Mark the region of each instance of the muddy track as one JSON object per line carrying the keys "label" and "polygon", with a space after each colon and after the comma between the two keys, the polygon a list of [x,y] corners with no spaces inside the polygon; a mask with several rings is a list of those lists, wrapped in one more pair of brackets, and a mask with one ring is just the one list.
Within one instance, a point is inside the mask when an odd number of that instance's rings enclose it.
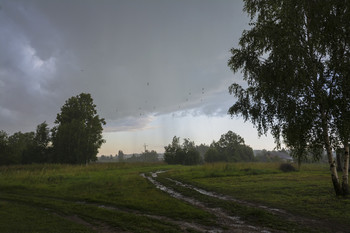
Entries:
{"label": "muddy track", "polygon": [[249,207],[261,209],[275,215],[279,216],[288,221],[297,223],[300,225],[308,226],[313,228],[327,230],[331,232],[343,233],[349,231],[343,231],[348,227],[344,226],[336,225],[331,222],[323,220],[319,220],[305,217],[306,216],[300,216],[293,214],[281,209],[273,208],[268,207],[268,206],[257,203],[250,202],[236,199],[231,196],[220,194],[213,192],[204,190],[189,184],[185,184],[181,182],[170,178],[165,178],[168,180],[176,184],[176,185],[184,187],[195,191],[201,194],[221,200],[234,202]]}
{"label": "muddy track", "polygon": [[[224,201],[233,202],[244,206],[261,209],[274,215],[278,216],[287,221],[296,223],[299,225],[306,226],[315,229],[320,229],[332,232],[343,233],[347,232],[347,226],[341,226],[332,222],[328,221],[309,218],[293,214],[281,209],[273,208],[257,203],[240,200],[236,199],[231,196],[221,194],[205,190],[170,178],[165,178],[169,181],[173,182],[176,186],[180,186],[190,190],[192,190],[206,196]],[[165,171],[151,172],[149,177],[144,174],[140,175],[147,179],[159,189],[180,200],[182,200],[211,213],[218,217],[219,222],[218,223],[226,228],[228,227],[232,230],[222,230],[217,232],[265,232],[263,233],[272,232],[282,232],[277,230],[258,227],[249,225],[240,220],[239,216],[231,216],[221,209],[217,209],[211,208],[206,204],[197,200],[192,197],[187,197],[169,187],[167,187],[156,179],[159,173],[163,173]]]}
{"label": "muddy track", "polygon": [[[241,220],[239,216],[232,216],[222,209],[209,207],[209,205],[198,200],[192,197],[188,197],[176,191],[169,187],[167,187],[155,179],[159,173],[161,173],[164,171],[157,171],[159,172],[154,172],[149,175],[143,174],[140,175],[148,180],[159,189],[167,193],[171,196],[179,200],[184,201],[204,210],[216,216],[217,218],[217,222],[220,227],[214,228],[210,230],[204,229],[204,231],[200,230],[198,231],[203,232],[218,232],[227,233],[231,232],[244,233],[254,233],[259,232],[264,233],[277,232],[281,232],[274,230],[270,229],[261,227],[253,226]],[[182,185],[209,196],[218,198],[220,194],[216,194],[199,189],[192,186],[189,186],[173,180],[178,185]]]}

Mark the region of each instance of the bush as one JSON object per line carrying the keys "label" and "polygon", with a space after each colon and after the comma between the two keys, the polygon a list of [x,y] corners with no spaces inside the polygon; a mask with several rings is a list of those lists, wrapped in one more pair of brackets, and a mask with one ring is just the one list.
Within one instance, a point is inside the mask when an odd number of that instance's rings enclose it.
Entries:
{"label": "bush", "polygon": [[292,164],[288,163],[282,163],[279,168],[281,171],[286,172],[291,172],[296,171],[296,170]]}

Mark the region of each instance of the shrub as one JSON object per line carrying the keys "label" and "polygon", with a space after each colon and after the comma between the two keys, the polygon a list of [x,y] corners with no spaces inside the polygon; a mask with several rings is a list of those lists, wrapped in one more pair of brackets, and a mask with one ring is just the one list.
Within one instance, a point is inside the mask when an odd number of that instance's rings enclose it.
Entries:
{"label": "shrub", "polygon": [[286,172],[291,172],[296,171],[296,170],[292,164],[288,163],[282,163],[279,168],[281,171]]}

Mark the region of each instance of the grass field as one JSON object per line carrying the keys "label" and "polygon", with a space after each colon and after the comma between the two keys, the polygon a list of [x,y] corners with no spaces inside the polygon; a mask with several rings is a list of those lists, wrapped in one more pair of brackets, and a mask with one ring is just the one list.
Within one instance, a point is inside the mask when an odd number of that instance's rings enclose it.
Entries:
{"label": "grass field", "polygon": [[[201,232],[190,224],[210,227],[218,225],[217,216],[203,209],[177,199],[158,189],[140,174],[161,170],[168,171],[159,175],[158,181],[187,196],[192,197],[212,207],[219,207],[232,214],[240,216],[244,221],[255,226],[260,226],[287,232],[340,232],[350,232],[350,199],[339,198],[334,195],[327,166],[319,165],[303,165],[301,172],[281,172],[278,168],[279,164],[256,163],[212,164],[197,166],[172,166],[161,164],[114,164],[91,164],[87,166],[55,165],[37,165],[0,167],[0,232]],[[176,185],[169,178],[204,189],[239,199],[253,204],[248,206],[241,203],[219,200],[197,193],[191,189]],[[287,219],[260,208],[259,205],[281,209],[298,218]],[[320,226],[310,225],[308,221],[299,221],[304,218],[325,224]],[[188,223],[188,227],[184,227],[182,223]]]}

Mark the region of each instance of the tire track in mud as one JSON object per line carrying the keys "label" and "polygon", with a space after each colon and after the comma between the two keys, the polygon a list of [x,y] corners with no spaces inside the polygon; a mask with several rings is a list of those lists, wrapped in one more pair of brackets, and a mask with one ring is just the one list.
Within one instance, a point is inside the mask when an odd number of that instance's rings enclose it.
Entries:
{"label": "tire track in mud", "polygon": [[[178,186],[180,186],[195,191],[203,195],[224,201],[230,201],[244,206],[261,209],[274,215],[281,217],[287,221],[296,223],[299,225],[306,226],[315,230],[319,229],[323,231],[342,233],[348,232],[348,227],[344,225],[335,224],[332,222],[327,220],[315,219],[293,214],[281,209],[273,208],[257,203],[236,199],[231,196],[205,190],[189,184],[185,184],[179,181],[169,178],[165,178]],[[180,193],[175,191],[171,188],[167,187],[156,180],[158,174],[166,172],[167,171],[159,171],[150,173],[151,177],[144,174],[140,174],[145,178],[155,185],[159,189],[180,200],[182,200],[216,215],[218,219],[222,218],[225,220],[218,223],[226,227],[233,227],[234,230],[229,230],[213,231],[216,232],[240,232],[244,233],[249,232],[260,232],[264,233],[277,232],[285,232],[272,229],[264,228],[248,225],[237,216],[230,216],[221,209],[216,209],[208,207],[207,205],[193,198],[184,196]]]}
{"label": "tire track in mud", "polygon": [[[242,233],[255,233],[259,232],[262,233],[266,233],[277,232],[277,231],[265,228],[262,228],[250,225],[241,220],[239,216],[232,216],[230,215],[220,208],[211,208],[206,204],[194,198],[185,196],[171,188],[165,186],[155,179],[159,174],[166,171],[159,171],[155,172],[151,172],[149,177],[145,173],[139,174],[153,184],[157,188],[167,193],[171,196],[179,200],[184,201],[204,210],[216,216],[217,218],[217,223],[223,228],[214,228],[214,227],[210,230],[205,229],[199,230],[200,232],[225,233],[233,232]],[[205,195],[217,198],[219,197],[219,194],[215,194],[201,189],[196,188],[193,186],[186,185],[174,180],[172,181],[177,182],[177,185],[181,185],[192,189]]]}
{"label": "tire track in mud", "polygon": [[276,208],[271,208],[267,206],[259,204],[236,199],[231,196],[221,194],[209,191],[204,190],[189,184],[185,184],[179,181],[169,178],[165,178],[168,180],[176,184],[176,185],[184,187],[195,191],[201,194],[221,200],[226,201],[230,201],[246,206],[254,208],[258,208],[268,212],[274,215],[280,216],[286,220],[291,222],[295,222],[299,224],[307,226],[312,226],[321,229],[327,229],[331,231],[336,230],[337,233],[344,233],[343,227],[338,226],[334,226],[334,224],[326,221],[322,221],[301,216],[294,215],[284,210]]}

